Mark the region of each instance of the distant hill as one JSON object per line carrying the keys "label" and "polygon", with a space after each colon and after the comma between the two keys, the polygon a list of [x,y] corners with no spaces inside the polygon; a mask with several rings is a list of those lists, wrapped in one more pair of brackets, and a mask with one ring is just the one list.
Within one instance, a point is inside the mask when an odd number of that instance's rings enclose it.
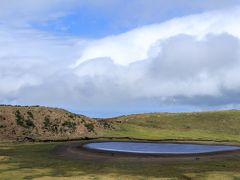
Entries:
{"label": "distant hill", "polygon": [[235,142],[240,143],[240,110],[215,111],[205,112],[181,113],[156,113],[136,114],[105,119],[95,119],[80,115],[75,114],[62,109],[36,106],[0,106],[0,141],[28,141],[57,140],[63,140],[106,137],[111,138],[149,139],[154,140],[197,140],[206,141],[204,140],[216,141]]}

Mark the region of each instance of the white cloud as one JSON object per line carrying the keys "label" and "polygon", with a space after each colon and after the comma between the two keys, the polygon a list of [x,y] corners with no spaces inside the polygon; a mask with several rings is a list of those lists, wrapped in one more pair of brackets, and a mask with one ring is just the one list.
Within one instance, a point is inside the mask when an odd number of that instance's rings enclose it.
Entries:
{"label": "white cloud", "polygon": [[177,96],[193,97],[201,95],[206,96],[217,96],[221,94],[221,88],[226,88],[224,83],[229,81],[226,75],[232,74],[232,69],[238,67],[239,67],[240,57],[239,55],[240,51],[239,42],[238,38],[226,34],[212,35],[207,36],[202,41],[193,36],[181,35],[170,38],[156,45],[162,49],[160,53],[153,58],[145,59],[144,61],[136,62],[127,66],[123,66],[116,64],[109,59],[94,59],[79,65],[80,66],[74,70],[81,80],[88,78],[88,82],[94,83],[94,88],[98,94],[104,97],[104,93],[109,94],[113,92],[113,96],[111,98],[114,100],[125,95],[129,98],[145,98],[158,97],[169,98]]}
{"label": "white cloud", "polygon": [[210,33],[213,34],[220,34],[225,32],[237,37],[240,37],[240,25],[236,21],[236,17],[240,16],[239,8],[235,8],[233,9],[228,9],[228,11],[216,11],[211,13],[207,13],[199,15],[195,15],[181,18],[177,18],[167,22],[161,24],[157,24],[135,29],[126,33],[120,35],[107,37],[103,39],[97,40],[89,43],[85,48],[80,59],[75,65],[75,67],[85,61],[91,59],[101,57],[108,57],[112,59],[115,63],[123,65],[127,65],[131,63],[136,61],[141,60],[148,58],[150,48],[155,42],[159,40],[163,40],[176,35],[181,34],[191,35],[196,37],[201,38],[205,36]]}
{"label": "white cloud", "polygon": [[159,25],[153,25],[137,29],[117,36],[113,36],[91,42],[85,47],[80,58],[74,66],[74,71],[79,77],[85,79],[87,76],[89,84],[94,84],[94,89],[96,94],[101,94],[103,100],[110,97],[113,101],[125,99],[142,99],[146,98],[169,99],[180,97],[192,98],[200,96],[210,96],[214,97],[225,96],[223,90],[229,88],[233,91],[237,90],[238,84],[232,83],[233,73],[236,77],[236,73],[240,68],[239,63],[240,59],[239,55],[240,51],[239,47],[240,27],[236,21],[236,17],[240,17],[239,8],[229,9],[231,10],[218,11],[175,19]]}
{"label": "white cloud", "polygon": [[151,103],[155,102],[203,105],[216,104],[224,105],[240,103],[234,95],[239,94],[240,81],[238,77],[240,70],[240,26],[238,21],[240,17],[239,8],[225,10],[179,18],[161,24],[157,24],[136,29],[126,33],[97,40],[81,40],[66,38],[57,38],[41,32],[32,30],[24,30],[18,31],[2,27],[0,31],[0,42],[1,46],[0,59],[0,96],[1,102],[40,104],[59,106],[73,106],[81,108],[92,107],[110,107],[115,104],[131,104],[132,102]]}
{"label": "white cloud", "polygon": [[42,84],[50,76],[55,75],[62,71],[67,66],[74,61],[78,54],[76,50],[80,48],[81,44],[81,41],[76,42],[76,40],[63,38],[57,38],[50,35],[46,33],[34,30],[28,29],[19,29],[17,30],[2,26],[0,29],[0,43],[1,47],[0,56],[0,98],[2,101],[9,98],[11,99],[17,97],[20,90],[25,87],[30,87]]}

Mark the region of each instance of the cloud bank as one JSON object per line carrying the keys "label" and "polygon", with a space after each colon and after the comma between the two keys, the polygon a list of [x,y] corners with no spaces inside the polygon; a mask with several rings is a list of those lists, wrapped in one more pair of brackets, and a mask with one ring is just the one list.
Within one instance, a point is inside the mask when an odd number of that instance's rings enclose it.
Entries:
{"label": "cloud bank", "polygon": [[240,71],[240,26],[238,22],[240,15],[240,7],[228,9],[173,19],[164,23],[151,25],[135,29],[125,33],[94,40],[71,38],[58,38],[42,32],[27,29],[19,31],[1,25],[0,32],[0,42],[1,46],[0,59],[0,103],[37,104],[75,108],[79,111],[83,109],[99,108],[108,109],[114,108],[119,109],[130,106],[166,105],[182,105],[198,107],[209,107],[239,105]]}

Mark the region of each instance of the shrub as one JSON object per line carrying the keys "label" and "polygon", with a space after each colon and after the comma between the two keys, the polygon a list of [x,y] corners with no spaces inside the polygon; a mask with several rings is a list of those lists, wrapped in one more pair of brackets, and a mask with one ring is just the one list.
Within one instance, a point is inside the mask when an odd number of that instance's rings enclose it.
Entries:
{"label": "shrub", "polygon": [[16,121],[17,125],[19,125],[25,128],[28,128],[35,127],[34,123],[33,122],[30,118],[25,119],[23,115],[22,116],[20,112],[18,109],[15,113]]}
{"label": "shrub", "polygon": [[73,119],[74,117],[75,116],[71,114],[70,113],[69,118]]}
{"label": "shrub", "polygon": [[[55,123],[53,123],[50,121],[50,117],[49,116],[45,116],[44,123],[43,121],[44,125],[44,128],[50,131],[57,133],[58,132],[58,128],[59,126],[57,122]],[[57,119],[55,120],[57,121]]]}
{"label": "shrub", "polygon": [[111,128],[110,124],[106,122],[103,123],[104,128],[105,128],[108,129],[106,128]]}
{"label": "shrub", "polygon": [[31,119],[27,119],[25,120],[26,126],[27,127],[35,127],[35,126],[32,120]]}
{"label": "shrub", "polygon": [[16,120],[17,125],[24,126],[24,118],[21,114],[19,110],[18,110],[15,112]]}
{"label": "shrub", "polygon": [[61,125],[67,127],[71,129],[74,129],[75,131],[76,127],[76,123],[75,122],[67,121],[63,121],[65,122]]}
{"label": "shrub", "polygon": [[48,125],[49,127],[51,123],[50,122],[49,116],[45,116],[44,120],[43,124],[44,122],[44,127],[47,128],[48,128]]}
{"label": "shrub", "polygon": [[34,119],[32,112],[28,111],[27,113],[30,118],[33,119]]}
{"label": "shrub", "polygon": [[0,125],[0,128],[5,128],[7,126],[3,125]]}
{"label": "shrub", "polygon": [[88,132],[94,132],[94,125],[90,123],[86,124],[83,125],[88,129]]}

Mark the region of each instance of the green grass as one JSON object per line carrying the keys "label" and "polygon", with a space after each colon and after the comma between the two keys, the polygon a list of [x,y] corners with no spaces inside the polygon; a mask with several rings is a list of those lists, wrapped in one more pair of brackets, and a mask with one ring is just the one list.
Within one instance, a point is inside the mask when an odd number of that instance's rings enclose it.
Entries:
{"label": "green grass", "polygon": [[222,133],[223,132],[213,132],[205,130],[199,130],[195,129],[186,131],[176,130],[172,130],[162,129],[152,128],[135,125],[129,124],[131,125],[121,125],[122,129],[119,131],[111,132],[113,131],[106,132],[106,136],[113,137],[126,137],[141,139],[162,140],[166,139],[183,140],[204,140],[232,142],[240,142],[240,136],[238,135]]}
{"label": "green grass", "polygon": [[123,122],[117,124],[118,128],[114,130],[105,131],[103,135],[107,137],[127,137],[145,139],[165,139],[188,140],[203,140],[220,141],[240,143],[240,111],[233,110],[229,111],[219,111],[196,113],[157,113],[136,115],[124,116],[113,119]]}
{"label": "green grass", "polygon": [[37,178],[48,179],[59,179],[63,178],[82,179],[144,179],[148,178],[153,179],[167,178],[172,179],[218,179],[224,177],[227,179],[240,179],[240,156],[231,157],[230,159],[208,160],[203,160],[162,163],[160,162],[146,162],[129,160],[111,161],[107,161],[73,160],[66,160],[55,156],[52,152],[55,146],[62,143],[43,143],[21,144],[5,144],[0,144],[0,179],[33,179]]}
{"label": "green grass", "polygon": [[[116,161],[78,160],[68,160],[57,157],[52,153],[54,148],[62,143],[58,142],[51,143],[34,143],[20,144],[0,143],[0,179],[51,179],[144,179],[208,179],[225,180],[229,179],[236,180],[240,179],[240,156],[233,156],[226,158],[189,161],[165,162],[135,161],[128,159]],[[96,136],[115,137],[126,137],[142,139],[165,140],[163,139],[185,140],[189,141],[193,140],[204,141],[222,141],[226,143],[240,144],[240,111],[219,111],[217,112],[191,113],[161,113],[125,116],[112,119],[111,126],[115,128],[101,132],[97,132]]]}

